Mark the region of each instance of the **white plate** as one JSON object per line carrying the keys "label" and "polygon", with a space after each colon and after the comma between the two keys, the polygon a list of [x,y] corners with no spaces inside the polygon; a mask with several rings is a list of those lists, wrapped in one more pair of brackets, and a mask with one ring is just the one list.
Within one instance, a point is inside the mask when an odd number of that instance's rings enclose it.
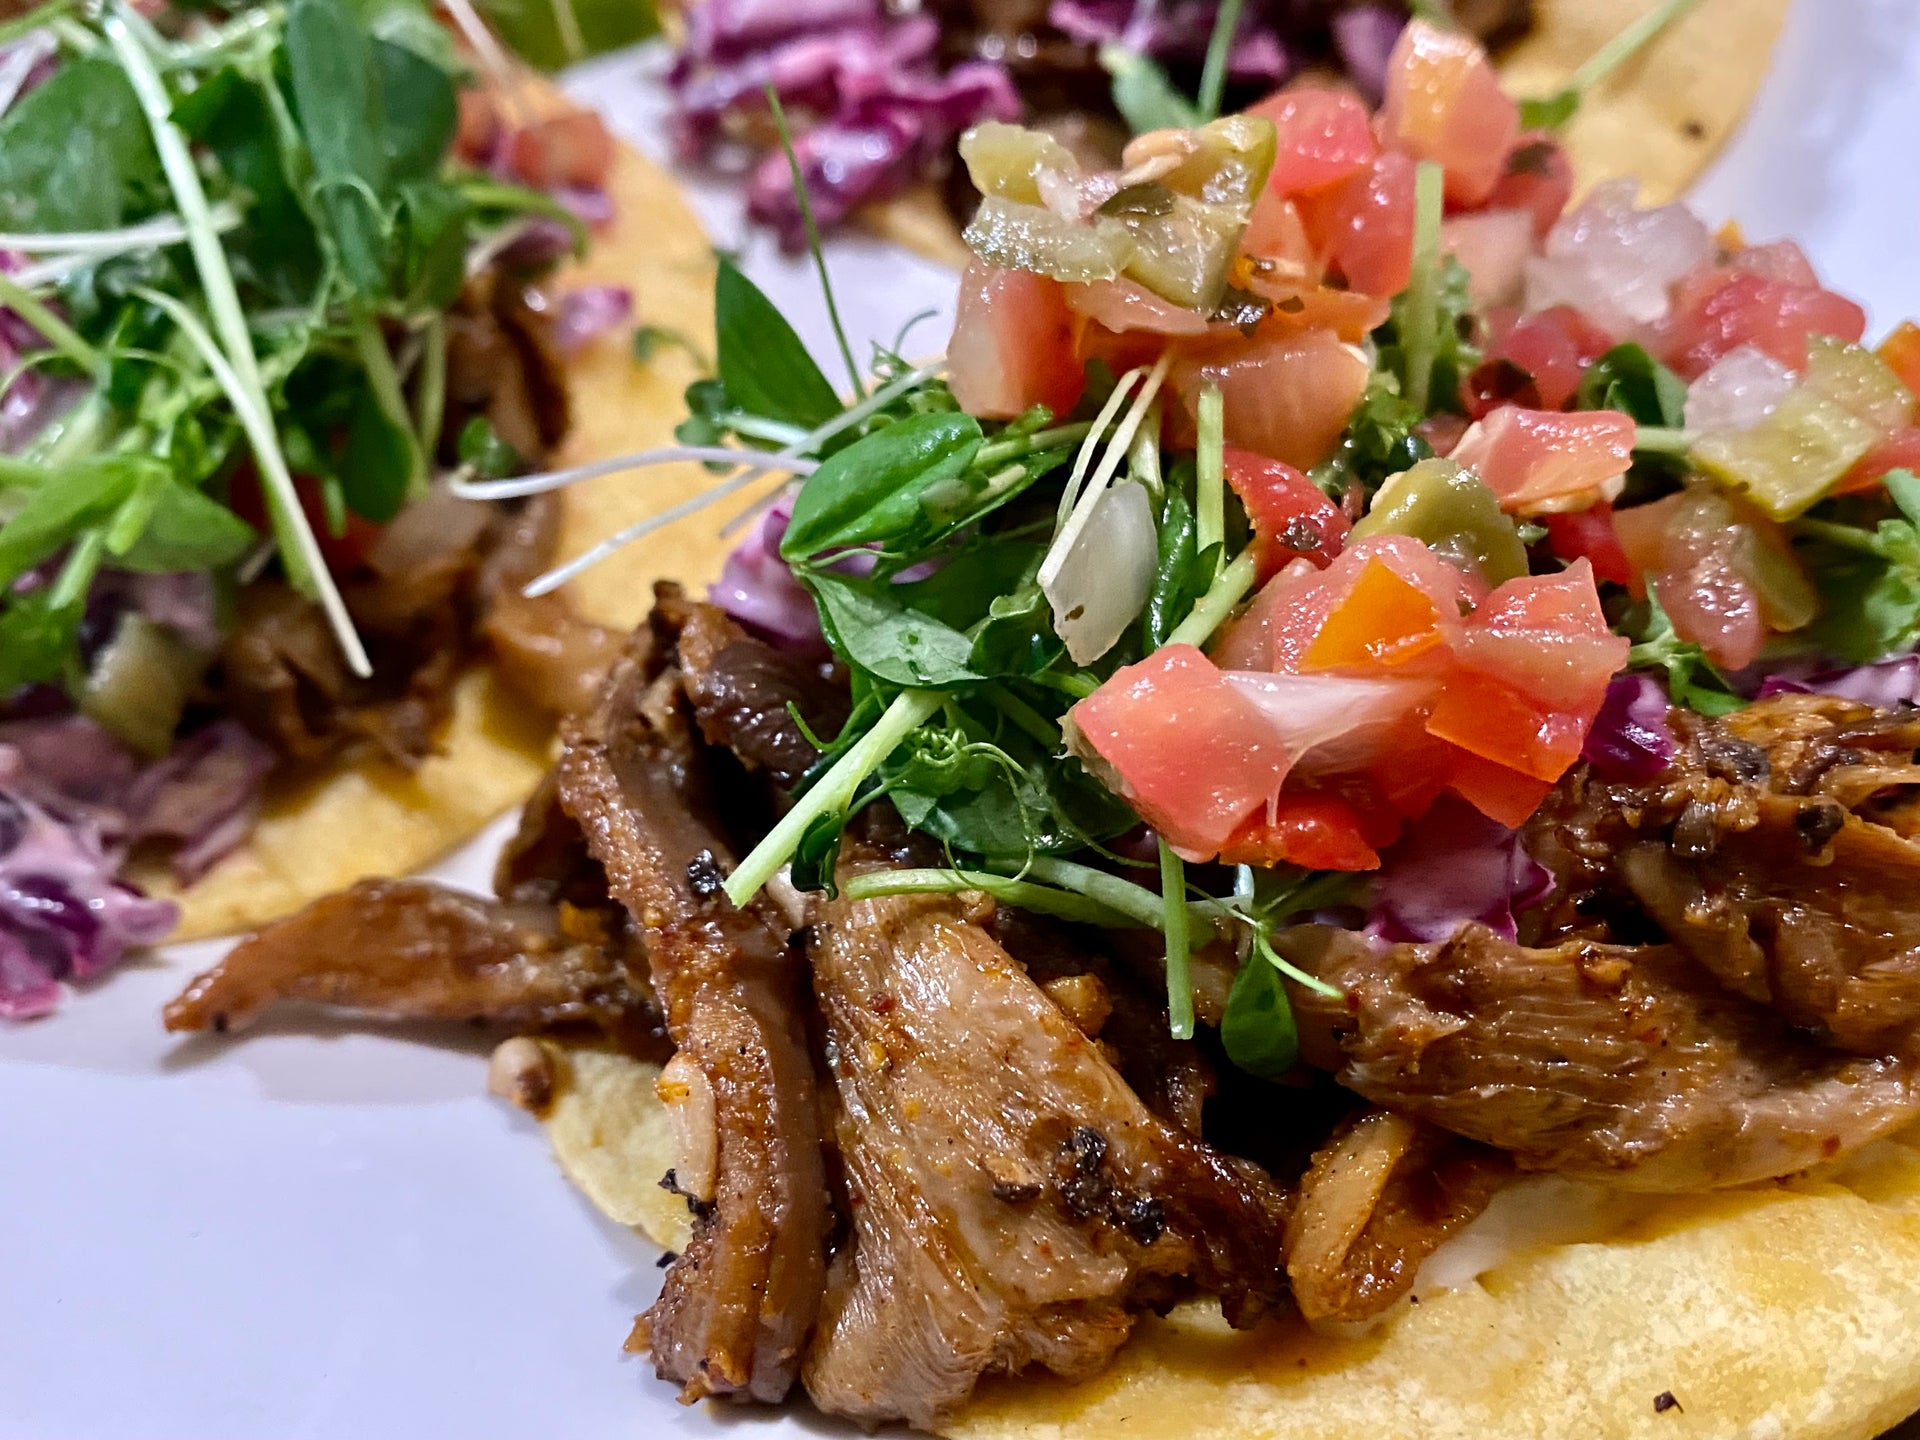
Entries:
{"label": "white plate", "polygon": [[[156,1011],[209,949],[123,969],[48,1020],[0,1033],[0,1440],[300,1440],[305,1437],[501,1440],[719,1434],[706,1412],[684,1410],[619,1345],[656,1285],[655,1251],[578,1200],[553,1167],[535,1126],[482,1094],[483,1052],[339,1027],[267,1028],[241,1042],[167,1042]],[[1920,0],[1799,0],[1770,81],[1748,125],[1696,194],[1704,215],[1738,217],[1751,237],[1798,236],[1832,285],[1867,300],[1878,329],[1919,310]],[[890,340],[909,314],[950,305],[950,282],[932,267],[870,242],[837,244],[831,264],[852,335]],[[661,106],[641,77],[652,61],[625,56],[586,67],[572,85],[645,149],[662,150]],[[824,359],[833,350],[807,266],[780,261],[763,241],[747,246],[746,262]],[[695,196],[715,236],[738,237],[736,201],[697,185]],[[498,828],[443,873],[483,885]],[[787,1435],[821,1427],[790,1416],[754,1433]],[[927,323],[919,348],[938,346],[945,320]]]}

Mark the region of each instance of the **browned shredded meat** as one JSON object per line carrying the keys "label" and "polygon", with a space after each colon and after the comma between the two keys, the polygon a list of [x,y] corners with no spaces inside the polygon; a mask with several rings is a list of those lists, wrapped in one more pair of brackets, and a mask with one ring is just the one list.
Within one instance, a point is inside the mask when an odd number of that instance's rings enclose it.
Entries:
{"label": "browned shredded meat", "polygon": [[788,926],[763,898],[738,911],[719,889],[731,860],[678,670],[672,666],[675,614],[685,614],[676,592],[668,590],[651,631],[643,627],[630,654],[617,665],[602,703],[591,716],[569,724],[559,772],[559,794],[607,874],[613,892],[641,921],[656,986],[679,1057],[698,1067],[714,1094],[718,1159],[714,1194],[700,1206],[692,1241],[669,1269],[659,1301],[636,1323],[632,1346],[651,1349],[659,1375],[677,1382],[687,1402],[709,1395],[777,1402],[789,1390],[820,1303],[830,1217],[811,1064],[799,1006],[800,969],[788,949]]}
{"label": "browned shredded meat", "polygon": [[320,900],[244,941],[165,1008],[165,1025],[172,1031],[243,1029],[277,1000],[304,1000],[387,1018],[485,1020],[525,1029],[584,1022],[630,1039],[651,1029],[651,996],[630,978],[624,947],[596,934],[568,934],[557,911],[536,906],[503,906],[421,880],[370,880]]}
{"label": "browned shredded meat", "polygon": [[1282,937],[1289,959],[1346,992],[1342,1001],[1292,986],[1305,1057],[1375,1104],[1507,1151],[1524,1167],[1600,1179],[1638,1190],[1692,1192],[1788,1174],[1854,1149],[1920,1116],[1915,1060],[1842,1056],[1794,1032],[1772,1012],[1719,988],[1685,955],[1667,946],[1618,947],[1573,940],[1553,949],[1523,948],[1475,923],[1440,945],[1376,945],[1351,932],[1303,926]]}
{"label": "browned shredded meat", "polygon": [[1449,1236],[1481,1212],[1512,1170],[1511,1163],[1498,1151],[1463,1140],[1391,1112],[1370,1109],[1345,1126],[1316,1155],[1301,1182],[1298,1202],[1287,1232],[1288,1271],[1296,1304],[1309,1320],[1361,1321],[1385,1309],[1411,1288],[1421,1262]]}
{"label": "browned shredded meat", "polygon": [[479,571],[476,586],[480,608],[479,635],[503,677],[520,695],[551,714],[560,715],[584,711],[594,702],[604,677],[623,647],[624,635],[577,616],[564,592],[554,591],[530,598],[521,591],[554,560],[561,512],[554,496],[541,496],[501,520]]}
{"label": "browned shredded meat", "polygon": [[569,403],[559,354],[552,339],[543,297],[516,280],[489,269],[469,282],[447,320],[447,360],[445,436],[458,436],[469,420],[484,415],[497,435],[530,461],[540,459],[565,436],[569,422]]}
{"label": "browned shredded meat", "polygon": [[1074,1378],[1100,1369],[1127,1336],[1137,1307],[1171,1299],[1190,1284],[1223,1297],[1230,1319],[1247,1324],[1284,1296],[1281,1236],[1288,1205],[1283,1191],[1254,1167],[1228,1159],[1153,1115],[1081,1030],[1065,1017],[1015,961],[949,897],[821,903],[810,928],[815,990],[839,1104],[835,1127],[853,1236],[836,1258],[806,1374],[808,1391],[823,1410],[870,1424],[903,1418],[924,1429],[953,1413],[984,1374],[1040,1367]]}
{"label": "browned shredded meat", "polygon": [[722,612],[710,606],[696,606],[686,616],[678,638],[678,657],[696,722],[707,744],[727,750],[750,772],[762,772],[778,785],[791,788],[819,756],[794,716],[795,707],[815,734],[837,732],[849,709],[846,683],[830,664],[752,638]]}
{"label": "browned shredded meat", "polygon": [[1879,823],[1883,805],[1920,787],[1920,710],[1889,714],[1837,698],[1784,694],[1716,722],[1676,710],[1672,718],[1683,745],[1670,771],[1651,786],[1608,784],[1582,769],[1569,777],[1530,828],[1529,846],[1560,878],[1564,901],[1540,926],[1543,934],[1592,933],[1595,916],[1618,927],[1636,909],[1730,989],[1854,1053],[1884,1056],[1910,1043],[1920,1016],[1920,844]]}

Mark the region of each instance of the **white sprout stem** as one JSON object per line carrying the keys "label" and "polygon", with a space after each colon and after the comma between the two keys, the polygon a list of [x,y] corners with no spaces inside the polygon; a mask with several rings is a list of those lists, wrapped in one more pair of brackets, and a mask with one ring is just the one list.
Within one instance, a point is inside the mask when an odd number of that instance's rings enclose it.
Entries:
{"label": "white sprout stem", "polygon": [[1066,521],[1059,529],[1037,576],[1043,589],[1051,586],[1058,577],[1073,546],[1089,522],[1096,506],[1127,452],[1166,376],[1171,360],[1171,351],[1163,354],[1148,375],[1109,442],[1103,455]]}
{"label": "white sprout stem", "polygon": [[460,31],[515,112],[515,119],[523,125],[534,118],[522,90],[521,73],[469,0],[440,0],[440,4]]}
{"label": "white sprout stem", "polygon": [[[163,214],[131,226],[93,231],[0,233],[0,250],[61,257],[112,256],[190,240],[190,230],[177,214]],[[209,210],[210,222],[216,234],[237,228],[242,218],[237,206],[224,201]]]}
{"label": "white sprout stem", "polygon": [[879,387],[864,400],[822,424],[789,449],[793,454],[811,454],[827,441],[861,422],[916,386],[942,373],[946,367],[946,359],[942,357]]}
{"label": "white sprout stem", "polygon": [[744,489],[773,472],[770,467],[750,467],[740,474],[679,504],[615,533],[574,559],[538,577],[523,590],[529,599],[550,593],[629,544]]}
{"label": "white sprout stem", "polygon": [[1146,374],[1144,367],[1124,373],[1096,416],[1078,451],[1063,490],[1057,511],[1059,523],[1064,524],[1075,508],[1083,481],[1099,447],[1127,400],[1133,388]]}
{"label": "white sprout stem", "polygon": [[819,462],[770,452],[755,452],[733,447],[673,446],[638,452],[559,471],[493,480],[457,480],[450,487],[461,498],[484,500],[510,499],[548,492],[578,482],[620,472],[679,462],[740,464],[757,473],[781,472],[802,475],[812,474]]}
{"label": "white sprout stem", "polygon": [[[224,346],[223,365],[208,364],[225,387],[251,443],[281,535],[292,537],[296,553],[281,556],[296,587],[303,577],[317,596],[352,671],[364,677],[372,674],[371,664],[305,517],[278,438],[233,276],[213,223],[211,207],[184,138],[170,118],[172,106],[157,69],[117,9],[106,17],[102,26],[143,109],[182,218],[214,326]],[[187,309],[174,302],[177,322],[195,343],[210,338]]]}
{"label": "white sprout stem", "polygon": [[43,29],[30,32],[12,44],[0,60],[0,115],[4,115],[13,105],[35,67],[57,50],[57,44],[50,32]]}
{"label": "white sprout stem", "polygon": [[1225,543],[1224,433],[1223,396],[1218,386],[1209,380],[1202,388],[1198,396],[1196,424],[1197,433],[1196,464],[1195,542],[1198,553],[1204,555],[1210,547]]}

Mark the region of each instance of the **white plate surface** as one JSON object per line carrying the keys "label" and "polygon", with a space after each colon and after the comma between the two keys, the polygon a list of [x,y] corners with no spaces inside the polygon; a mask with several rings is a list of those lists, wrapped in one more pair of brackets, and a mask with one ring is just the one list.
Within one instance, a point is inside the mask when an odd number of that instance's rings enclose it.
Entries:
{"label": "white plate surface", "polygon": [[[213,951],[197,947],[121,971],[43,1023],[0,1029],[0,1440],[509,1440],[716,1435],[738,1422],[681,1408],[619,1344],[657,1283],[652,1247],[596,1215],[560,1178],[533,1124],[483,1095],[483,1051],[340,1027],[266,1030],[241,1042],[170,1043],[158,1029],[157,1009]],[[1799,0],[1765,92],[1744,130],[1696,193],[1703,215],[1739,218],[1752,238],[1797,235],[1831,284],[1867,302],[1878,330],[1920,308],[1920,0]],[[908,315],[951,305],[950,281],[935,268],[869,241],[836,244],[831,269],[855,340],[891,339]],[[641,54],[589,65],[571,83],[647,151],[665,149],[653,59]],[[824,360],[833,348],[809,269],[775,255],[763,239],[746,244],[746,263]],[[714,236],[738,239],[737,201],[695,182],[692,192]],[[499,826],[441,873],[481,886]],[[756,1437],[833,1429],[789,1416],[749,1426]],[[937,347],[945,319],[928,322],[910,350]]]}

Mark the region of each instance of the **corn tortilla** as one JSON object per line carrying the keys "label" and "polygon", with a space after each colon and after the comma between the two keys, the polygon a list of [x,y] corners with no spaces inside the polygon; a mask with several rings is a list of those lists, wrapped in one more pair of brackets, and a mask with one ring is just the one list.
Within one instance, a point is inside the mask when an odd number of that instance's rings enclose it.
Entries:
{"label": "corn tortilla", "polygon": [[[484,664],[462,677],[438,751],[413,773],[369,755],[356,755],[268,789],[260,823],[247,843],[184,892],[156,871],[138,877],[153,891],[179,900],[183,917],[173,939],[186,940],[249,929],[368,876],[411,873],[432,863],[529,795],[551,759],[552,727],[548,717],[530,712]],[[713,255],[698,222],[664,172],[623,146],[608,185],[617,217],[581,260],[558,275],[554,290],[590,283],[625,285],[632,291],[636,322],[671,327],[711,354]],[[553,464],[562,466],[669,443],[697,365],[678,346],[658,346],[645,364],[634,359],[629,328],[599,338],[567,362],[573,425]],[[626,548],[569,587],[575,606],[588,618],[624,629],[638,623],[650,605],[652,580],[667,574],[696,584],[716,573],[725,548],[716,523],[693,521]],[[712,483],[699,466],[681,465],[600,478],[563,492],[560,557],[576,554],[623,526]],[[529,79],[521,99],[535,112],[550,112],[564,104],[557,93]]]}
{"label": "corn tortilla", "polygon": [[[1642,1440],[1869,1440],[1920,1408],[1920,1126],[1802,1178],[1715,1194],[1647,1199],[1604,1238],[1516,1249],[1463,1288],[1426,1292],[1359,1337],[1318,1334],[1296,1320],[1233,1333],[1212,1305],[1187,1304],[1166,1317],[1143,1316],[1132,1340],[1104,1374],[1076,1386],[1037,1376],[990,1381],[944,1433],[958,1440]],[[561,1080],[545,1125],[559,1165],[604,1213],[677,1253],[690,1234],[685,1203],[658,1186],[674,1155],[653,1084],[658,1068],[601,1050],[547,1042]]]}

